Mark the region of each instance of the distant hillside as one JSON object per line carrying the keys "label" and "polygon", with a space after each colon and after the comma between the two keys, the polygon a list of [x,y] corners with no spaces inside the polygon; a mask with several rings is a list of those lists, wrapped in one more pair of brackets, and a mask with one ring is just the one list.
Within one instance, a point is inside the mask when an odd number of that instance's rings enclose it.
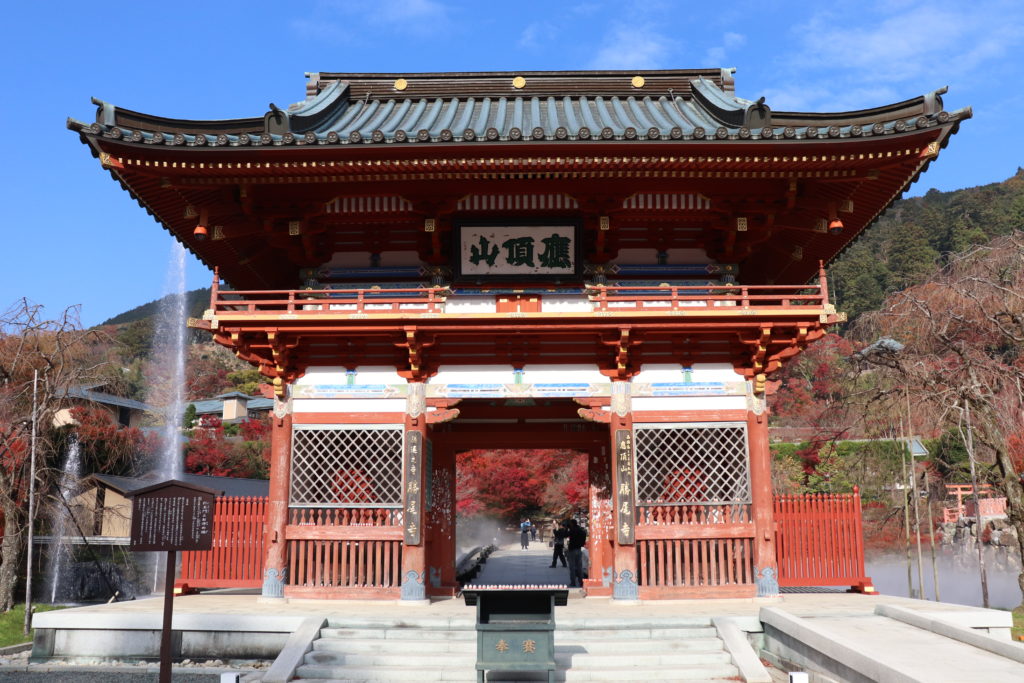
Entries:
{"label": "distant hillside", "polygon": [[866,311],[877,309],[888,294],[920,282],[941,266],[946,254],[961,251],[1017,229],[1024,229],[1024,169],[1018,169],[1017,174],[1003,182],[942,193],[933,189],[923,196],[896,201],[878,222],[861,236],[830,268],[829,274],[838,309],[847,312],[851,319]]}
{"label": "distant hillside", "polygon": [[[170,296],[150,302],[124,312],[101,323],[101,325],[120,325],[139,321],[157,315],[160,303]],[[186,293],[186,306],[189,317],[199,318],[209,306],[211,288],[204,288],[190,291]]]}

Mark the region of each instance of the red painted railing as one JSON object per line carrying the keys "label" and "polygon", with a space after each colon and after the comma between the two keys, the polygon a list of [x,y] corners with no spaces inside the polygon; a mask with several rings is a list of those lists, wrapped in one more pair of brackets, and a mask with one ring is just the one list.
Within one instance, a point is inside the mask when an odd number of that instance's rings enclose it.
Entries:
{"label": "red painted railing", "polygon": [[[671,285],[586,285],[581,291],[589,298],[593,313],[680,311],[710,309],[723,314],[733,309],[740,315],[755,309],[775,309],[821,311],[830,303],[825,271],[821,268],[818,283],[798,285],[746,285],[714,284],[693,286]],[[268,314],[304,317],[328,314],[341,315],[435,315],[444,313],[444,304],[453,292],[446,287],[374,288],[283,290],[221,290],[215,277],[211,295],[211,308],[215,316],[237,314],[257,315]]]}
{"label": "red painted railing", "polygon": [[214,517],[213,548],[208,551],[183,551],[179,580],[193,587],[217,588],[228,587],[254,588],[262,586],[264,556],[265,514],[267,498],[257,497],[218,497],[215,504]]}
{"label": "red painted railing", "polygon": [[[945,523],[956,523],[960,518],[967,517],[973,518],[977,516],[973,498],[973,486],[969,484],[946,484],[947,493],[957,496],[957,506],[945,507],[943,513]],[[979,495],[978,504],[982,516],[1006,516],[1006,498],[992,498],[993,489],[989,484],[981,484],[978,491]]]}
{"label": "red painted railing", "polygon": [[865,573],[863,530],[859,492],[855,486],[853,494],[776,495],[774,499],[774,516],[776,527],[776,549],[779,573],[779,586],[784,587],[811,586],[849,586],[862,589],[872,585]]}
{"label": "red painted railing", "polygon": [[412,288],[378,289],[369,287],[357,289],[304,290],[236,290],[224,291],[214,288],[211,295],[211,307],[215,315],[238,313],[253,314],[289,314],[307,316],[330,314],[362,315],[403,314],[417,315],[428,314],[440,314],[443,310],[443,304],[450,292],[447,288]]}

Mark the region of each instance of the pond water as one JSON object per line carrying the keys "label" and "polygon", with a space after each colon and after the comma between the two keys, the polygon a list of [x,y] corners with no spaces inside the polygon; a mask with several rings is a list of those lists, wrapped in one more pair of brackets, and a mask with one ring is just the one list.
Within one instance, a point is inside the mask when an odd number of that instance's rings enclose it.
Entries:
{"label": "pond water", "polygon": [[[981,584],[976,550],[956,552],[948,548],[936,548],[936,562],[939,578],[939,596],[942,602],[976,606],[982,606]],[[1022,603],[1022,595],[1017,582],[1019,571],[1019,561],[1003,548],[987,548],[985,558],[990,608],[1013,609]],[[866,572],[872,579],[875,587],[881,594],[908,596],[907,561],[905,553],[873,556],[866,559]],[[926,543],[922,548],[922,555],[924,579],[924,599],[935,600],[932,562],[929,548]],[[912,548],[911,559],[911,574],[914,590],[918,591],[918,574],[916,548]]]}

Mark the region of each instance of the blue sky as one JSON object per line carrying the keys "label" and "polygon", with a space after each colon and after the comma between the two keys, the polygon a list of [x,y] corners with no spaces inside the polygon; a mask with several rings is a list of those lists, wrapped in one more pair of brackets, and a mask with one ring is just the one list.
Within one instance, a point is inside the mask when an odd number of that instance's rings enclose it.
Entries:
{"label": "blue sky", "polygon": [[[736,67],[737,94],[753,100],[763,95],[773,110],[841,111],[892,103],[948,85],[947,109],[973,106],[975,114],[909,194],[979,185],[1004,180],[1024,164],[1024,139],[1018,113],[1024,109],[1024,4],[1018,0],[810,3],[735,0],[727,3],[597,1],[489,3],[452,0],[293,0],[289,2],[181,1],[170,3],[137,2],[120,5],[59,2],[8,3],[1,40],[5,163],[1,166],[6,257],[0,276],[0,310],[24,296],[45,306],[49,316],[80,303],[82,322],[88,326],[162,295],[172,239],[111,180],[65,125],[66,116],[93,121],[92,95],[122,107],[170,117],[223,118],[263,115],[271,101],[283,107],[304,97],[305,71],[406,72],[438,71],[691,68],[715,66]],[[209,286],[211,274],[194,260],[188,265],[188,288]]]}

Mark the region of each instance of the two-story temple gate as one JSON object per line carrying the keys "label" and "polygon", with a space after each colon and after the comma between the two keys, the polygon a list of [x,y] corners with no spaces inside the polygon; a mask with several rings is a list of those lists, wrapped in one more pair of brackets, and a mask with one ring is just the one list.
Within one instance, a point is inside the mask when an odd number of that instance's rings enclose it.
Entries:
{"label": "two-story temple gate", "polygon": [[586,452],[591,462],[591,591],[623,598],[775,595],[778,582],[768,446],[767,377],[843,319],[831,301],[824,268],[926,168],[971,111],[945,111],[939,91],[891,105],[838,114],[773,112],[765,102],[737,98],[731,69],[661,71],[310,75],[305,102],[250,118],[225,121],[173,120],[100,103],[95,122],[68,121],[101,163],[160,223],[216,272],[209,311],[191,324],[254,365],[275,384],[270,494],[267,507],[263,596],[423,598],[453,590],[455,453],[466,448],[560,445]]}

